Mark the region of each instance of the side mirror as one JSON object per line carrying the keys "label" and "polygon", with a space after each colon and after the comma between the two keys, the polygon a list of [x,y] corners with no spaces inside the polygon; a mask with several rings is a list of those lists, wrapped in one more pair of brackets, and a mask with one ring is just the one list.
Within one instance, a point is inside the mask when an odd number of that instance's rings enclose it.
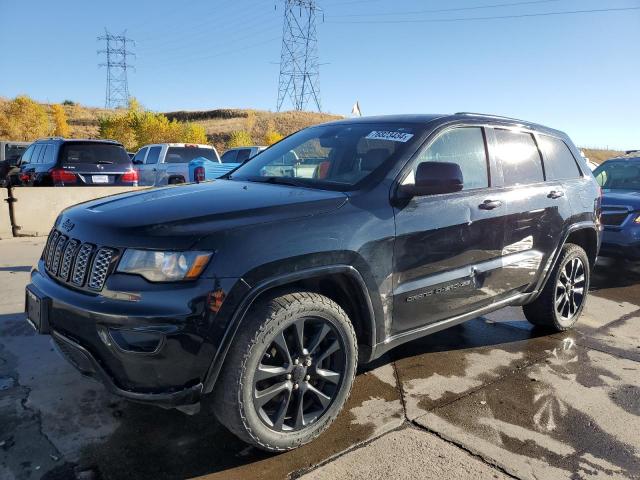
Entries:
{"label": "side mirror", "polygon": [[458,164],[445,162],[423,162],[418,165],[415,176],[415,184],[401,187],[402,192],[412,197],[451,193],[462,191],[464,184],[462,172]]}
{"label": "side mirror", "polygon": [[140,160],[132,160],[132,164],[135,165],[140,165],[144,163]]}

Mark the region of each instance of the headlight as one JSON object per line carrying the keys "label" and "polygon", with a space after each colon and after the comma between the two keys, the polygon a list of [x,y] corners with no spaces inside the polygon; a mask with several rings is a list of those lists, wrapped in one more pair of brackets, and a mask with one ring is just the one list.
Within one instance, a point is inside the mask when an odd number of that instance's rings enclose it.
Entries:
{"label": "headlight", "polygon": [[117,271],[122,273],[137,274],[152,282],[167,282],[197,279],[208,263],[212,255],[212,253],[191,251],[183,252],[167,252],[127,249],[120,260]]}

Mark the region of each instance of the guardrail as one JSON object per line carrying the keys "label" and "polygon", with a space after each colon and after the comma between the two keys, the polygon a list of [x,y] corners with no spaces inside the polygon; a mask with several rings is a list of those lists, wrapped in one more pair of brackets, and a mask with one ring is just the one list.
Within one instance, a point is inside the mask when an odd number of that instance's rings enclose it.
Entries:
{"label": "guardrail", "polygon": [[50,231],[59,213],[66,208],[76,204],[116,194],[143,189],[148,187],[12,187],[0,189],[0,240],[16,236],[46,236]]}

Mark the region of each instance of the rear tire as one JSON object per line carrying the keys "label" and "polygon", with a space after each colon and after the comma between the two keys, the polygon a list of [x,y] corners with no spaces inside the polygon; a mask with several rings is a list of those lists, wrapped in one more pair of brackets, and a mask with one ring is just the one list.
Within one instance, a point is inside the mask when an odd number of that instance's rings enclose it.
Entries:
{"label": "rear tire", "polygon": [[252,307],[232,344],[214,394],[214,408],[217,419],[243,441],[270,452],[279,452],[293,449],[311,441],[327,429],[342,409],[351,389],[357,366],[357,343],[352,324],[342,308],[329,298],[310,292],[298,292],[271,297]]}
{"label": "rear tire", "polygon": [[523,306],[523,311],[528,321],[537,326],[558,331],[565,331],[573,327],[578,320],[584,308],[588,294],[590,279],[590,263],[587,254],[580,246],[568,243],[563,246],[561,253],[539,297],[532,303]]}

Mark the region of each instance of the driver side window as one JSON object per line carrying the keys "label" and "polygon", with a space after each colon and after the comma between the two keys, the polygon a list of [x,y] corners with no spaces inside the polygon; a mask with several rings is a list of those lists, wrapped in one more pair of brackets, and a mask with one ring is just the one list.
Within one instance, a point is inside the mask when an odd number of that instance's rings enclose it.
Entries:
{"label": "driver side window", "polygon": [[415,181],[415,173],[419,164],[425,162],[445,162],[457,164],[462,171],[464,183],[463,190],[487,188],[489,184],[489,171],[487,157],[487,152],[484,131],[483,127],[459,127],[447,131],[442,134],[424,150],[420,152],[415,160],[411,171],[403,181],[401,185],[413,185]]}

